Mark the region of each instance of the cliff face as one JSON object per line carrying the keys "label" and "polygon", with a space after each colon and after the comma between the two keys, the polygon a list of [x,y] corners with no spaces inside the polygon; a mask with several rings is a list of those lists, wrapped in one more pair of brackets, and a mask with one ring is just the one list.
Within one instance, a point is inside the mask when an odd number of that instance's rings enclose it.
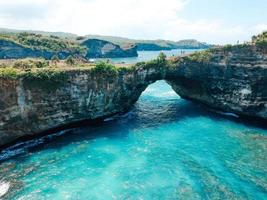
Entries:
{"label": "cliff face", "polygon": [[[84,55],[80,53],[73,50],[68,50],[66,49],[58,51],[48,50],[43,50],[34,48],[34,47],[30,48],[9,40],[0,39],[0,59],[18,59],[30,57],[33,58],[39,58],[41,57],[47,59],[51,59],[55,54],[61,59],[65,59],[71,55],[76,56],[83,57]],[[79,44],[81,48],[87,47],[86,52],[86,56],[84,57],[90,58],[105,58],[134,57],[138,56],[137,52],[137,48],[134,46],[128,46],[124,48],[121,47],[112,43],[101,40],[86,40],[83,44]]]}
{"label": "cliff face", "polygon": [[33,58],[37,58],[41,57],[47,59],[51,59],[53,55],[57,54],[60,59],[66,59],[70,54],[71,53],[63,52],[56,52],[41,50],[36,50],[29,48],[23,46],[15,43],[15,42],[4,40],[0,40],[0,59],[16,59],[29,57]]}
{"label": "cliff face", "polygon": [[113,43],[101,40],[95,39],[89,39],[85,41],[82,44],[88,48],[88,51],[86,55],[87,58],[113,58],[132,57],[136,57],[138,56],[137,52],[137,48],[135,46],[131,46],[124,49],[122,48],[118,45],[113,44]]}
{"label": "cliff face", "polygon": [[244,49],[236,49],[230,52],[216,51],[211,55],[209,62],[199,62],[182,59],[178,65],[172,70],[168,72],[166,78],[172,87],[181,97],[190,99],[201,102],[213,108],[228,112],[249,116],[254,116],[267,119],[267,55],[255,50],[257,49],[246,48]]}
{"label": "cliff face", "polygon": [[40,83],[30,84],[23,80],[8,80],[0,79],[0,146],[13,141],[16,139],[26,135],[33,135],[49,129],[73,122],[90,119],[95,119],[111,115],[128,110],[135,102],[148,85],[158,79],[162,78],[161,73],[154,69],[138,69],[137,71],[131,72],[121,72],[115,76],[111,76],[108,74],[95,74],[89,70],[87,71],[68,71],[66,83],[49,89],[42,87]]}
{"label": "cliff face", "polygon": [[181,97],[194,100],[224,111],[254,117],[267,118],[267,59],[266,55],[252,48],[247,49],[226,51],[222,50],[214,50],[207,59],[200,56],[201,59],[197,59],[190,56],[178,59],[171,64],[153,62],[146,64],[142,64],[127,70],[121,70],[115,75],[108,73],[94,72],[91,70],[72,70],[66,71],[66,75],[67,79],[62,83],[53,87],[48,87],[53,85],[48,82],[38,81],[29,82],[22,78],[15,80],[0,78],[0,146],[6,144],[26,135],[35,135],[43,131],[47,130],[67,124],[87,119],[97,119],[123,112],[128,110],[138,99],[147,86],[157,80],[166,80]]}

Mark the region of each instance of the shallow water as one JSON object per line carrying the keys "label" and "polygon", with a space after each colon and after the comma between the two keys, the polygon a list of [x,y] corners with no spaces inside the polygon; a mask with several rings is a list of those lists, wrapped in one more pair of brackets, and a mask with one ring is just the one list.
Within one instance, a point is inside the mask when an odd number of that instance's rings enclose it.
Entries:
{"label": "shallow water", "polygon": [[[0,166],[0,190],[8,184],[9,188],[3,199],[36,199],[40,200],[45,199],[136,199],[255,199],[267,199],[267,130],[243,123],[237,118],[220,115],[210,111],[202,106],[179,98],[164,81],[159,81],[147,88],[131,111],[124,115],[112,118],[101,124],[91,127],[83,127],[64,131],[53,137],[48,137],[27,143],[28,148],[18,148],[14,151],[0,155],[0,158],[5,159]],[[9,158],[13,154],[19,154]]]}
{"label": "shallow water", "polygon": [[[200,51],[200,49],[174,49],[172,50],[152,51],[138,51],[138,57],[117,58],[112,58],[108,59],[110,60],[114,63],[126,63],[130,64],[139,62],[148,61],[157,58],[160,52],[163,52],[167,57],[181,55],[181,51],[183,51],[185,53],[191,53],[196,51]],[[98,60],[108,60],[106,59],[95,59]]]}

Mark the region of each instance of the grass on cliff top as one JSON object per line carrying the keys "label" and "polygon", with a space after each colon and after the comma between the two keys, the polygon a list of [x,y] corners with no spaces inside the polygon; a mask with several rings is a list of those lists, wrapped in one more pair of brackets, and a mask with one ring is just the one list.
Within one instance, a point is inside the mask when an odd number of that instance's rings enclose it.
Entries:
{"label": "grass on cliff top", "polygon": [[62,38],[52,35],[49,36],[45,35],[30,33],[0,33],[0,40],[3,40],[10,41],[23,46],[23,47],[30,48],[34,50],[45,50],[55,52],[67,52],[79,55],[84,55],[86,52],[86,48],[81,46],[77,42],[77,41],[69,39],[70,38]]}
{"label": "grass on cliff top", "polygon": [[126,72],[130,72],[139,68],[147,69],[155,67],[159,69],[164,68],[167,64],[167,59],[165,55],[161,52],[157,58],[148,62],[143,62],[135,64],[117,64],[115,65],[111,63],[103,61],[99,61],[95,63],[91,63],[84,60],[77,60],[70,56],[65,60],[59,60],[57,57],[50,61],[42,59],[28,59],[6,60],[0,60],[0,78],[11,79],[17,79],[22,78],[30,80],[53,80],[61,79],[62,75],[70,71],[87,71],[96,74],[109,76],[115,76],[121,73]]}
{"label": "grass on cliff top", "polygon": [[132,69],[132,65],[120,64],[113,65],[113,64],[102,61],[95,63],[91,63],[79,60],[70,57],[65,60],[50,60],[50,61],[42,59],[28,59],[6,60],[0,60],[0,78],[13,79],[25,78],[26,79],[51,80],[61,78],[58,75],[66,73],[70,71],[89,71],[94,73],[112,75],[116,75],[119,71],[128,70]]}
{"label": "grass on cliff top", "polygon": [[265,53],[267,53],[267,31],[264,32],[256,36],[253,36],[252,39],[252,43],[254,44],[261,50]]}
{"label": "grass on cliff top", "polygon": [[263,53],[267,53],[267,31],[265,31],[260,34],[252,36],[252,37],[250,42],[246,42],[242,44],[230,45],[232,44],[225,45],[222,47],[223,51],[228,52],[232,51],[236,51],[250,49],[254,46],[255,47],[259,50],[263,52]]}

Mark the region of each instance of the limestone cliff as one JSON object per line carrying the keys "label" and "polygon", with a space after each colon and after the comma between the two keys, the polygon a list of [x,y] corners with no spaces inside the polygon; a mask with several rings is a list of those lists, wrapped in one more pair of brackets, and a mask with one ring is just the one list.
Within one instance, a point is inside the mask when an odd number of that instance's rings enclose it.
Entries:
{"label": "limestone cliff", "polygon": [[132,57],[137,56],[137,49],[135,45],[124,45],[120,46],[107,41],[101,40],[91,40],[89,39],[84,41],[72,38],[64,38],[53,35],[48,36],[39,34],[29,33],[19,33],[15,34],[7,33],[0,33],[0,59],[17,59],[30,57],[33,58],[37,58],[41,57],[46,59],[50,59],[56,55],[61,59],[65,59],[72,54],[73,57],[86,58],[104,58],[127,57]]}
{"label": "limestone cliff", "polygon": [[213,108],[228,112],[249,116],[255,116],[261,118],[267,119],[267,55],[253,47],[249,46],[237,48],[236,47],[231,50],[215,49],[210,54],[208,60],[197,61],[193,59],[184,58],[180,59],[174,68],[168,72],[166,78],[173,88],[181,97],[190,99],[201,102]]}
{"label": "limestone cliff", "polygon": [[23,136],[28,135],[36,135],[41,132],[47,130],[67,124],[83,120],[103,118],[118,113],[127,111],[138,99],[141,94],[149,84],[157,80],[166,80],[181,97],[189,99],[203,103],[217,109],[242,115],[267,119],[267,55],[253,47],[247,47],[228,50],[222,49],[217,49],[176,59],[171,62],[158,60],[146,63],[142,63],[132,67],[119,70],[113,73],[102,71],[97,71],[90,69],[73,69],[65,71],[65,79],[57,85],[49,80],[45,81],[35,80],[28,80],[24,78],[12,79],[4,77],[0,78],[0,146],[10,143]]}
{"label": "limestone cliff", "polygon": [[67,71],[67,81],[61,85],[57,85],[56,88],[46,88],[50,83],[45,83],[43,88],[42,83],[32,83],[22,79],[16,80],[12,80],[0,79],[0,146],[26,135],[33,135],[49,129],[70,123],[88,119],[94,119],[111,115],[128,110],[137,100],[146,87],[155,80],[163,78],[160,72],[155,69],[143,69],[141,68],[135,71],[122,71],[116,75],[104,74],[97,74],[90,70],[85,70],[81,71],[77,70]]}
{"label": "limestone cliff", "polygon": [[0,59],[15,59],[31,57],[32,58],[37,58],[41,57],[46,59],[50,59],[54,56],[52,55],[59,55],[57,56],[61,59],[66,59],[70,54],[71,56],[70,52],[61,51],[57,52],[45,50],[38,50],[23,46],[12,41],[5,40],[1,40],[0,38]]}
{"label": "limestone cliff", "polygon": [[136,46],[132,45],[128,46],[123,48],[118,45],[112,43],[107,41],[95,39],[88,39],[81,44],[85,46],[89,49],[88,50],[86,56],[88,58],[113,58],[132,57],[137,57],[138,55]]}

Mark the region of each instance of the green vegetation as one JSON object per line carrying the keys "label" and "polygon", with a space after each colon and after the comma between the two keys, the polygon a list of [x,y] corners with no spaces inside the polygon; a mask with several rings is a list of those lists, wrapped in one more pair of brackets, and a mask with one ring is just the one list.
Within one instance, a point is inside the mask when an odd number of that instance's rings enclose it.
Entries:
{"label": "green vegetation", "polygon": [[100,62],[97,62],[95,67],[92,69],[94,73],[98,73],[108,75],[113,76],[118,74],[118,68],[115,68],[117,67],[109,63],[102,61],[98,61]]}
{"label": "green vegetation", "polygon": [[167,60],[167,56],[162,52],[160,52],[159,57],[158,55],[157,60],[159,64],[164,64],[162,65],[166,64]]}
{"label": "green vegetation", "polygon": [[15,79],[22,78],[30,80],[36,79],[37,80],[50,80],[54,79],[56,82],[59,77],[58,75],[61,75],[62,70],[58,68],[52,68],[49,61],[42,59],[17,59],[19,60],[14,60],[2,61],[0,67],[0,78],[6,78]]}
{"label": "green vegetation", "polygon": [[230,44],[226,44],[228,45],[223,46],[223,50],[226,51],[231,51],[233,47],[234,46]]}
{"label": "green vegetation", "polygon": [[86,51],[86,47],[80,46],[79,43],[75,42],[75,40],[60,38],[61,37],[51,35],[49,36],[39,34],[29,33],[25,33],[27,32],[23,33],[0,33],[0,40],[5,40],[14,42],[27,48],[30,48],[34,50],[44,50],[54,52],[65,52],[80,56],[85,55]]}
{"label": "green vegetation", "polygon": [[153,60],[146,62],[141,62],[136,64],[136,67],[142,67],[146,69],[153,68],[161,69],[165,68],[169,64],[167,58],[165,54],[161,52],[157,58]]}
{"label": "green vegetation", "polygon": [[262,41],[266,41],[267,39],[267,31],[264,31],[264,32],[256,36],[253,36],[252,38],[252,42],[255,43]]}
{"label": "green vegetation", "polygon": [[19,76],[19,74],[17,70],[11,67],[7,67],[5,68],[0,68],[0,78],[8,79],[12,79],[13,80],[18,78]]}
{"label": "green vegetation", "polygon": [[259,49],[265,51],[263,52],[267,52],[267,31],[263,32],[263,33],[256,36],[253,36],[252,39],[252,43],[254,43]]}
{"label": "green vegetation", "polygon": [[43,59],[23,59],[21,60],[16,60],[13,65],[14,68],[21,69],[25,70],[35,68],[44,68],[49,66],[49,62]]}
{"label": "green vegetation", "polygon": [[121,46],[121,47],[129,45],[129,44],[133,44],[137,45],[138,50],[166,50],[184,48],[194,48],[198,49],[205,48],[209,48],[211,45],[205,43],[199,42],[196,40],[181,40],[177,42],[173,41],[165,40],[136,40],[127,38],[110,36],[91,35],[87,35],[86,38],[89,39],[94,39],[105,40]]}
{"label": "green vegetation", "polygon": [[0,28],[0,32],[5,33],[7,33],[11,34],[24,32],[28,33],[41,34],[46,36],[50,36],[51,35],[56,36],[62,38],[66,38],[66,37],[70,38],[74,38],[78,36],[75,34],[64,32],[48,32],[44,31],[28,30],[20,30],[14,29]]}
{"label": "green vegetation", "polygon": [[187,57],[185,57],[191,61],[202,62],[206,62],[210,61],[210,60],[212,56],[212,50],[204,50],[206,51],[202,51],[196,52],[192,54]]}
{"label": "green vegetation", "polygon": [[48,69],[38,69],[34,71],[28,71],[23,74],[22,73],[22,77],[26,80],[31,81],[43,81],[52,82],[50,81],[57,82],[61,82],[66,79],[66,75],[64,71],[56,69],[50,68]]}
{"label": "green vegetation", "polygon": [[[162,40],[136,40],[127,38],[110,36],[91,35],[83,36],[78,36],[74,34],[70,33],[62,32],[55,32],[33,31],[28,31],[26,30],[22,32],[24,32],[30,34],[43,35],[49,37],[52,35],[52,37],[56,36],[57,37],[64,40],[65,38],[70,39],[75,41],[78,42],[84,41],[86,39],[98,39],[108,41],[121,46],[121,47],[128,46],[129,46],[129,44],[140,44],[140,48],[139,45],[138,45],[138,49],[141,50],[143,45],[144,48],[149,48],[146,50],[152,50],[156,48],[158,50],[184,48],[209,48],[211,45],[194,40],[190,39],[186,40],[181,40],[177,42],[176,41]],[[6,29],[0,28],[0,32],[8,34],[17,34],[21,32],[21,30],[10,29]]]}
{"label": "green vegetation", "polygon": [[26,72],[22,74],[21,75],[25,84],[29,87],[39,87],[43,89],[49,90],[53,90],[59,87],[65,83],[68,77],[66,73],[66,71],[58,70],[59,69],[47,68],[49,69],[44,68],[44,69],[31,70]]}

